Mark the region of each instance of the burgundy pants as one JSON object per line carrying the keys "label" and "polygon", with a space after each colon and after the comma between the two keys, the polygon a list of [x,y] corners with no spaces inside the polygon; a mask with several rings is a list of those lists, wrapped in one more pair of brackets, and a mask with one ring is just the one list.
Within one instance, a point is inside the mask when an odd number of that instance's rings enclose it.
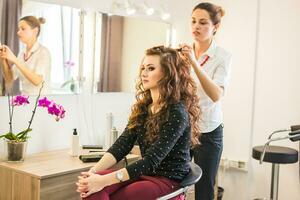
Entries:
{"label": "burgundy pants", "polygon": [[[174,191],[179,188],[179,183],[176,182],[165,177],[149,176],[142,176],[136,180],[130,180],[119,183],[106,187],[102,190],[89,196],[84,200],[120,200],[124,199],[129,200],[154,200],[157,198],[170,193]],[[114,170],[104,170],[96,173],[102,175],[107,174],[112,172]],[[173,200],[183,200],[185,196],[181,195],[177,197],[171,199]]]}

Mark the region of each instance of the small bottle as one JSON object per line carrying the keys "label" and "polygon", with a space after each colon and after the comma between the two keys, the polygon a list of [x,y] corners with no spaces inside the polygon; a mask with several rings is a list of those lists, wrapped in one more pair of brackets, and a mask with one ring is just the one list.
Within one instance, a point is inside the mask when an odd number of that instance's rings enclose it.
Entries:
{"label": "small bottle", "polygon": [[77,128],[73,129],[73,132],[71,140],[71,156],[75,156],[74,157],[79,155],[79,137],[76,129]]}
{"label": "small bottle", "polygon": [[116,128],[117,127],[112,127],[110,134],[110,146],[112,146],[118,137],[118,132]]}
{"label": "small bottle", "polygon": [[111,134],[110,134],[111,132],[113,120],[113,116],[111,112],[110,112],[106,114],[106,120],[107,124],[106,129],[107,127],[106,131],[107,130],[105,134],[105,140],[104,149],[107,150],[110,148],[111,144]]}

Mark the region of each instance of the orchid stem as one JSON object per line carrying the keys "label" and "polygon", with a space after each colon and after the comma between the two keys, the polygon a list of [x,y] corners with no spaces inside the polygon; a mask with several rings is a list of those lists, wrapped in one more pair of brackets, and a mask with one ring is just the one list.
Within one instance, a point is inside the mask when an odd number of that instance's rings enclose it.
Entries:
{"label": "orchid stem", "polygon": [[9,121],[10,131],[8,132],[12,133],[12,120],[13,108],[11,104],[11,99],[9,93],[8,94],[8,98],[9,112]]}
{"label": "orchid stem", "polygon": [[27,130],[29,130],[33,120],[33,118],[35,114],[37,108],[39,97],[40,99],[41,92],[44,85],[44,81],[43,80],[41,88],[39,90],[38,96],[37,96],[34,109],[32,112],[32,115],[30,120],[29,123]]}

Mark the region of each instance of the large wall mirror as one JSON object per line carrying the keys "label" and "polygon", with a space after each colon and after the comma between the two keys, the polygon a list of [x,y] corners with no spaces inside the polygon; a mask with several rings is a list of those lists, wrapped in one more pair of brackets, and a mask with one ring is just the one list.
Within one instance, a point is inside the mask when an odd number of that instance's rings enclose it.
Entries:
{"label": "large wall mirror", "polygon": [[101,23],[101,30],[96,31],[97,35],[101,37],[96,46],[100,47],[101,51],[97,54],[95,63],[94,76],[95,92],[135,92],[135,82],[138,74],[138,70],[146,49],[158,45],[168,45],[170,42],[170,35],[171,25],[165,22],[139,18],[135,17],[114,16],[110,16],[106,14],[97,14],[97,20],[100,25]]}
{"label": "large wall mirror", "polygon": [[[42,25],[40,35],[37,40],[50,51],[51,57],[51,73],[50,90],[47,94],[75,94],[79,92],[83,82],[83,71],[90,71],[93,75],[93,84],[94,92],[134,92],[138,70],[146,49],[159,45],[170,45],[171,24],[162,21],[137,17],[110,15],[97,12],[84,12],[79,9],[55,4],[51,4],[40,2],[27,0],[23,2],[21,16],[26,16],[31,15],[45,18],[46,23]],[[86,64],[84,60],[89,59],[91,53],[93,54],[93,62]],[[17,86],[12,93],[16,94],[20,93],[20,89]],[[86,53],[84,49],[94,49],[90,53]],[[20,43],[20,52],[26,47]],[[92,48],[90,43],[91,40],[95,40]],[[86,70],[86,68],[93,68],[93,70]],[[83,84],[90,84],[88,81]],[[0,85],[5,81],[1,81]],[[19,83],[14,84],[19,86]]]}
{"label": "large wall mirror", "polygon": [[[21,17],[31,15],[45,18],[46,23],[41,25],[41,31],[38,39],[39,43],[46,47],[50,51],[51,59],[51,72],[49,87],[50,89],[45,93],[56,94],[73,94],[79,92],[76,90],[79,68],[79,64],[80,22],[80,10],[75,8],[53,4],[50,4],[33,1],[24,1],[22,7]],[[16,94],[20,93],[20,89],[18,81],[14,81],[14,89],[13,93]],[[20,53],[26,47],[20,42]]]}

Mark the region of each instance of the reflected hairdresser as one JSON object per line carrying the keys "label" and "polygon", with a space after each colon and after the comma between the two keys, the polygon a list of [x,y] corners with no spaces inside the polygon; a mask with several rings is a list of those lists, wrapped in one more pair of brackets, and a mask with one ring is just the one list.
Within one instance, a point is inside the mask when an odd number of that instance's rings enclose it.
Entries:
{"label": "reflected hairdresser", "polygon": [[19,20],[18,26],[18,30],[17,34],[21,42],[25,44],[25,50],[20,52],[18,56],[14,55],[8,46],[4,45],[0,46],[0,55],[3,65],[3,72],[6,85],[9,89],[12,85],[14,80],[18,78],[20,79],[21,94],[32,95],[38,94],[39,89],[42,82],[44,82],[44,93],[49,93],[49,89],[51,66],[51,58],[49,50],[37,41],[41,28],[41,24],[45,23],[45,18],[37,18],[34,16],[25,16]]}

